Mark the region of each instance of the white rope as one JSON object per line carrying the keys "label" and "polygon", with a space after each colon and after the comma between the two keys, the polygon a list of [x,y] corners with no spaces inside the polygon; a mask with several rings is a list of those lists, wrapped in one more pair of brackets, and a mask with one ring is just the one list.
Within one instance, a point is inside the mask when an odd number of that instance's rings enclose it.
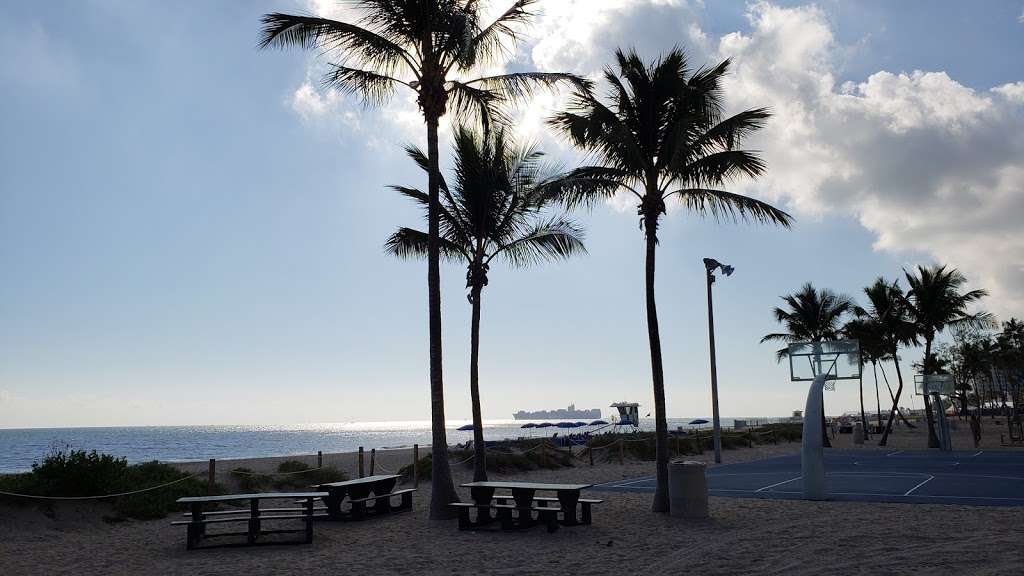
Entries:
{"label": "white rope", "polygon": [[237,469],[233,469],[229,471],[230,474],[235,475],[262,476],[285,476],[301,474],[324,469],[324,467],[317,467],[304,470],[289,472],[254,472]]}
{"label": "white rope", "polygon": [[0,491],[0,495],[23,498],[46,500],[87,500],[113,498],[137,494],[156,490],[179,483],[203,474],[205,472],[200,472],[167,483],[152,487],[133,491],[111,494],[95,496],[65,497],[67,496],[44,496],[23,494]]}

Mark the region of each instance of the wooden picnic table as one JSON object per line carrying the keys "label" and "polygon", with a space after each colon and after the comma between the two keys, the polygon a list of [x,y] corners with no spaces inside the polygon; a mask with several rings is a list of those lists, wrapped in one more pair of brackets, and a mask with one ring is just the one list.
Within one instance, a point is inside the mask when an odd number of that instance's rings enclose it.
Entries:
{"label": "wooden picnic table", "polygon": [[[537,492],[555,492],[563,517],[561,524],[571,527],[580,523],[576,513],[581,491],[591,487],[591,484],[559,484],[506,481],[468,482],[460,486],[469,489],[475,505],[479,508],[477,524],[486,523],[494,519],[490,517],[490,508],[493,508],[492,501],[496,490],[510,490],[515,508],[518,512],[517,526],[526,527],[536,524],[533,517],[533,511],[540,512],[535,505],[535,496]],[[589,505],[588,501],[585,512],[584,524],[590,522]]]}
{"label": "wooden picnic table", "polygon": [[[212,537],[206,533],[207,525],[217,523],[247,522],[247,531],[212,535],[214,536],[246,535],[248,544],[257,544],[260,536],[270,534],[304,532],[305,536],[303,542],[308,543],[312,542],[312,525],[315,499],[327,496],[326,492],[284,492],[280,493],[255,493],[209,496],[181,497],[176,501],[181,504],[186,504],[190,506],[189,520],[185,521],[172,522],[172,525],[187,525],[187,549],[194,549],[203,538]],[[262,520],[293,520],[303,520],[305,524],[304,530],[262,530]],[[300,508],[260,508],[261,501],[273,499],[300,500],[304,505]],[[214,511],[203,510],[205,505],[244,500],[249,502],[248,510],[243,508]]]}
{"label": "wooden picnic table", "polygon": [[[327,493],[322,498],[330,517],[334,519],[348,518],[361,519],[365,517],[366,503],[372,500],[374,503],[371,510],[377,513],[387,513],[411,508],[411,496],[414,489],[393,491],[401,475],[374,475],[366,477],[317,485],[315,489]],[[402,504],[393,508],[390,503],[391,496],[402,496]],[[351,508],[347,513],[342,511],[342,504],[347,499]]]}

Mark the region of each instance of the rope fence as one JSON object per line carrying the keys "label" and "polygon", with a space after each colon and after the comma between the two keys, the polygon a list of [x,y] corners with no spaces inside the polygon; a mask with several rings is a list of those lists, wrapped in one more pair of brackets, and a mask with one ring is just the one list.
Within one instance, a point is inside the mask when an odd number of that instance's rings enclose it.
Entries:
{"label": "rope fence", "polygon": [[205,472],[199,472],[183,477],[179,479],[156,486],[132,491],[104,495],[88,496],[46,496],[23,494],[0,491],[0,495],[21,498],[43,500],[60,500],[64,501],[77,500],[93,500],[114,498],[138,494],[157,490],[171,486],[199,476],[205,475]]}

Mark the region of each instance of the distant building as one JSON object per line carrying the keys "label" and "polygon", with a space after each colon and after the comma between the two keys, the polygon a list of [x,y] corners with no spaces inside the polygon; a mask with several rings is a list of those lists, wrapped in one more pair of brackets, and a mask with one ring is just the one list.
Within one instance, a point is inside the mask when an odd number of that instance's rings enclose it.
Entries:
{"label": "distant building", "polygon": [[575,404],[570,404],[567,408],[563,409],[532,411],[519,410],[512,415],[517,420],[539,420],[544,419],[559,420],[582,419],[592,420],[601,418],[601,409],[576,409]]}

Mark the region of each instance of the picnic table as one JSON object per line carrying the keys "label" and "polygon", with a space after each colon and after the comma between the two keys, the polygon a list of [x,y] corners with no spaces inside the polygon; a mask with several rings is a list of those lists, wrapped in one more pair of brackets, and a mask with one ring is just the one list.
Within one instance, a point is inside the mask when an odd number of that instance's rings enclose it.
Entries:
{"label": "picnic table", "polygon": [[[451,504],[460,511],[460,530],[488,524],[496,520],[491,511],[496,511],[503,529],[527,528],[535,525],[540,521],[546,524],[550,533],[556,530],[559,524],[569,526],[591,523],[591,504],[601,504],[602,500],[582,499],[579,493],[584,489],[591,488],[591,484],[558,484],[506,481],[485,481],[461,484],[465,488],[469,488],[473,502]],[[469,510],[473,508],[477,509],[477,519],[474,523],[470,521]],[[511,496],[495,495],[496,490],[510,490]],[[537,492],[554,492],[556,496],[536,496]],[[582,516],[577,516],[577,506],[582,506]]]}
{"label": "picnic table", "polygon": [[[315,516],[314,511],[315,499],[326,496],[326,492],[287,492],[283,493],[258,493],[186,497],[178,498],[177,503],[189,505],[191,511],[185,514],[190,520],[172,522],[171,525],[187,525],[186,548],[192,549],[197,547],[204,538],[246,535],[246,543],[250,545],[282,542],[263,542],[258,539],[266,534],[303,533],[304,539],[292,543],[311,543],[313,535],[312,522]],[[284,529],[263,530],[262,522],[273,520],[302,520],[305,525],[303,529]],[[207,534],[206,529],[209,524],[236,523],[246,522],[247,531]],[[260,508],[261,502],[275,499],[297,499],[302,503],[302,507],[268,508]],[[203,508],[207,505],[248,500],[249,507],[212,511]]]}
{"label": "picnic table", "polygon": [[[366,477],[343,481],[321,484],[314,489],[326,493],[322,498],[331,519],[348,519],[361,520],[365,518],[368,511],[381,514],[412,509],[412,494],[416,489],[393,490],[401,476],[397,475],[374,475]],[[391,498],[401,496],[401,503],[396,506],[391,506]],[[343,512],[342,505],[347,501],[350,510]],[[366,507],[372,502],[372,507]]]}

